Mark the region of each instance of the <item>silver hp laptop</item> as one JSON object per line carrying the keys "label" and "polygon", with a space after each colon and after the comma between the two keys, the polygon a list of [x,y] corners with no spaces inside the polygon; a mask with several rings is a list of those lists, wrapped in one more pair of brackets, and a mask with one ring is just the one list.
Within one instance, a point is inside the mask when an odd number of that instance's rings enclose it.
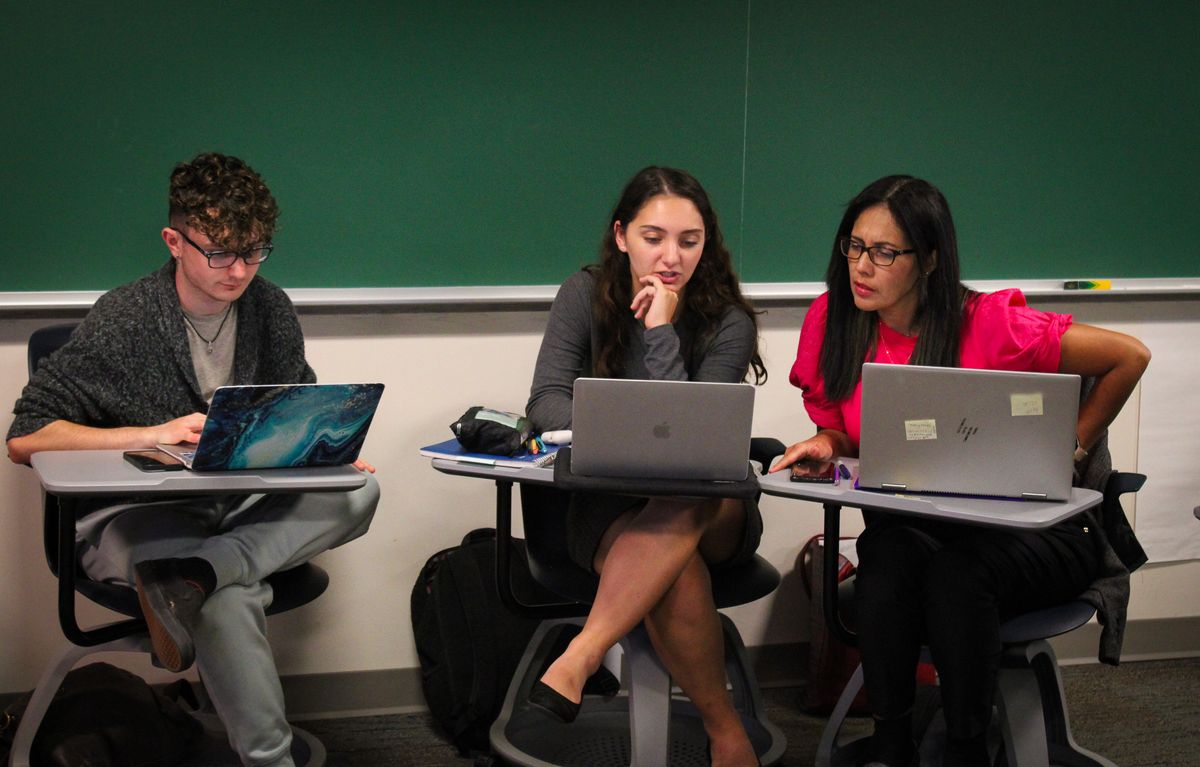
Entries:
{"label": "silver hp laptop", "polygon": [[572,473],[584,476],[744,481],[749,473],[749,452],[755,389],[748,384],[581,378],[574,383],[571,458]]}
{"label": "silver hp laptop", "polygon": [[220,387],[215,391],[200,438],[195,445],[158,445],[158,449],[178,458],[190,469],[202,471],[342,465],[356,460],[382,394],[384,384],[314,384]]}
{"label": "silver hp laptop", "polygon": [[1064,501],[1070,496],[1080,385],[1077,375],[1032,373],[869,363],[863,365],[859,487],[896,492],[921,492]]}

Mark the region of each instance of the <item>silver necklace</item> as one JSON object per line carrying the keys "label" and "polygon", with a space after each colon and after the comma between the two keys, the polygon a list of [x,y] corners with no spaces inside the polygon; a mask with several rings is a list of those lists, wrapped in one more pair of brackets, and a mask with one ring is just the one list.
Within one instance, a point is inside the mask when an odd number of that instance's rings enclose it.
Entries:
{"label": "silver necklace", "polygon": [[186,313],[182,313],[186,323],[201,341],[206,344],[206,350],[208,354],[212,354],[214,349],[214,343],[220,335],[232,311],[233,305],[231,302],[214,336],[210,339],[205,338],[198,330]]}
{"label": "silver necklace", "polygon": [[877,329],[877,334],[885,355],[890,363],[894,364],[898,364],[891,353],[885,337],[884,336],[883,324],[882,320],[879,320],[879,326]]}

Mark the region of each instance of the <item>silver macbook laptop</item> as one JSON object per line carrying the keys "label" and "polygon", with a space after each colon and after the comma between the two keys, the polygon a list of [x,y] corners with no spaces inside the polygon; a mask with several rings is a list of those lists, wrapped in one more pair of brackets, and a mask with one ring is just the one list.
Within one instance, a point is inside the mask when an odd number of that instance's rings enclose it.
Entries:
{"label": "silver macbook laptop", "polygon": [[571,472],[582,476],[684,479],[735,481],[745,480],[749,471],[749,452],[755,390],[748,384],[580,378],[574,383],[571,458]]}
{"label": "silver macbook laptop", "polygon": [[214,394],[200,438],[195,445],[158,445],[158,449],[178,458],[190,469],[201,471],[341,465],[351,463],[356,460],[382,394],[383,384],[314,384],[219,387]]}
{"label": "silver macbook laptop", "polygon": [[1079,376],[1067,375],[867,363],[863,365],[859,487],[897,492],[918,492],[1066,501],[1070,495],[1080,387]]}

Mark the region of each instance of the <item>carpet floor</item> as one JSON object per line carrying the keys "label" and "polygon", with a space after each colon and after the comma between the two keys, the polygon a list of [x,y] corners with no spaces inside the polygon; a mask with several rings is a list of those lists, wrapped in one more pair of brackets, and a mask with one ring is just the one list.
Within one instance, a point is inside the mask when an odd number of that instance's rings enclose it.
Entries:
{"label": "carpet floor", "polygon": [[[1200,658],[1176,660],[1128,662],[1117,668],[1095,665],[1068,666],[1062,669],[1071,725],[1077,742],[1083,747],[1103,755],[1124,767],[1200,767]],[[438,733],[429,714],[411,714],[304,721],[301,725],[321,740],[328,752],[327,767],[467,767],[472,761],[458,756],[454,748]],[[792,767],[811,766],[825,719],[800,712],[801,688],[765,689],[764,698],[769,718],[786,734],[788,745],[782,764]],[[852,730],[865,733],[870,729],[868,720],[853,720],[846,725]]]}

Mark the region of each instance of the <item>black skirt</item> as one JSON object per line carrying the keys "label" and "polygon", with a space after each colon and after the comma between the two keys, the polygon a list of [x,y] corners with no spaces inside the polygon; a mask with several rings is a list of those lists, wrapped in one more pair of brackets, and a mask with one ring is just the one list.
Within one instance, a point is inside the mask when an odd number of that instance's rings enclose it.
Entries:
{"label": "black skirt", "polygon": [[[575,492],[571,496],[567,517],[567,536],[568,554],[573,562],[587,571],[592,573],[596,553],[605,532],[614,521],[627,511],[640,510],[648,503],[648,498],[603,493]],[[741,540],[733,555],[722,562],[709,564],[712,570],[744,563],[752,558],[760,543],[763,530],[762,518],[756,499],[744,500],[746,512],[746,519]]]}

